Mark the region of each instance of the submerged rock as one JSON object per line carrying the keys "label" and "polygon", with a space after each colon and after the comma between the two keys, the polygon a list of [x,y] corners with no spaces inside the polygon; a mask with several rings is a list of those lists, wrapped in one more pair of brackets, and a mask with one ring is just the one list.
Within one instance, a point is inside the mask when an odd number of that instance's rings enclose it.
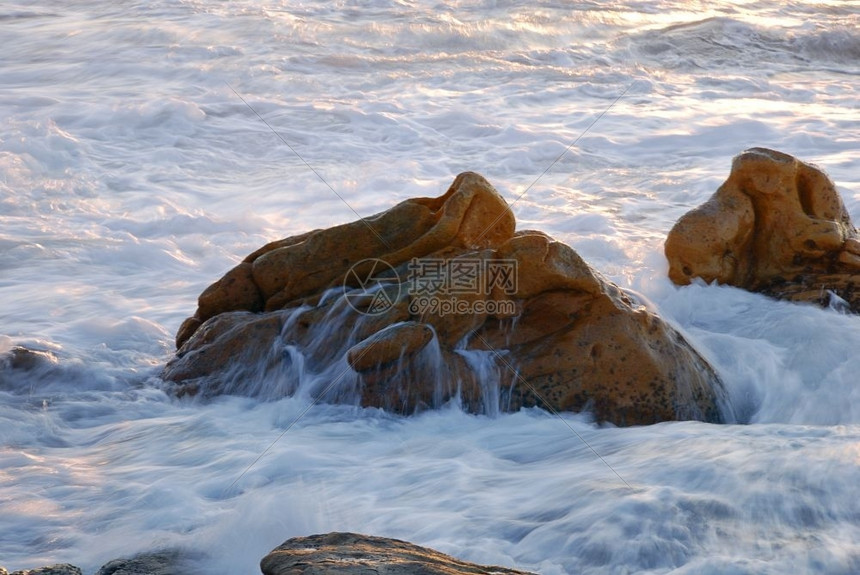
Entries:
{"label": "submerged rock", "polygon": [[832,180],[820,169],[781,152],[762,148],[752,148],[734,158],[730,175],[707,202],[682,216],[669,233],[665,245],[670,279],[680,285],[687,285],[695,278],[727,284],[785,299],[831,305],[842,300],[856,313],[860,310],[860,240]]}
{"label": "submerged rock", "polygon": [[54,367],[58,362],[56,356],[48,351],[34,350],[19,346],[15,346],[4,353],[0,353],[0,370],[19,370],[26,371]]}
{"label": "submerged rock", "polygon": [[330,533],[328,534],[294,538],[287,541],[267,555],[260,564],[263,575],[321,575],[330,574],[353,575],[372,573],[383,575],[529,575],[525,572],[494,566],[483,566],[458,560],[433,550],[399,540],[351,533]]}
{"label": "submerged rock", "polygon": [[719,421],[723,386],[714,371],[675,330],[592,269],[574,250],[537,231],[515,232],[515,220],[505,201],[483,177],[467,172],[458,176],[443,197],[410,199],[372,218],[273,242],[255,252],[200,295],[197,312],[182,325],[177,336],[178,351],[160,375],[177,395],[247,394],[275,399],[302,390],[321,400],[354,402],[407,414],[457,399],[468,411],[489,413],[535,405],[553,411],[591,410],[598,419],[624,426],[682,419]]}

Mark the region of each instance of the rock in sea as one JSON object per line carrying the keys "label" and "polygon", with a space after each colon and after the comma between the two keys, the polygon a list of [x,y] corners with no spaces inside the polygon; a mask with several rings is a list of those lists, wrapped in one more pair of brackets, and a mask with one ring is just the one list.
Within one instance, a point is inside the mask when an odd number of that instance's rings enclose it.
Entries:
{"label": "rock in sea", "polygon": [[113,560],[102,566],[95,575],[191,575],[202,572],[194,567],[197,559],[194,554],[189,554],[177,549],[168,549],[138,554],[133,557]]}
{"label": "rock in sea", "polygon": [[860,240],[834,184],[821,169],[778,151],[753,147],[734,158],[729,176],[708,201],[681,217],[670,232],[665,243],[665,253],[669,262],[669,276],[676,284],[687,285],[695,278],[734,286],[784,299],[829,305],[845,302],[855,314],[860,309]]}
{"label": "rock in sea", "polygon": [[713,370],[677,331],[590,267],[574,250],[538,231],[515,231],[514,217],[506,202],[485,178],[475,173],[462,173],[440,198],[413,198],[366,219],[273,242],[252,253],[200,295],[196,312],[179,327],[176,353],[160,375],[175,395],[247,394],[271,399],[294,393],[301,387],[318,400],[348,402],[408,414],[456,400],[469,412],[488,413],[536,406],[553,411],[591,411],[597,419],[624,426],[687,419],[721,422],[722,383]]}
{"label": "rock in sea", "polygon": [[330,533],[328,534],[294,538],[287,541],[266,556],[260,564],[263,575],[361,575],[369,573],[384,575],[530,575],[526,572],[492,566],[483,566],[458,560],[433,550],[399,540],[351,533]]}

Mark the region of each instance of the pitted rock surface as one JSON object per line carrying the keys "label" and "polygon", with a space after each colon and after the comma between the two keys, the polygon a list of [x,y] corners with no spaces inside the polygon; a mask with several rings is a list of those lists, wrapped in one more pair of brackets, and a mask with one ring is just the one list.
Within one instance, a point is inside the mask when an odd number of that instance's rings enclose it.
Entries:
{"label": "pitted rock surface", "polygon": [[780,152],[762,148],[752,148],[734,158],[730,175],[709,200],[681,217],[667,236],[665,251],[669,264],[669,276],[675,284],[686,285],[696,278],[731,285],[785,299],[830,304],[836,295],[856,313],[860,310],[860,243],[855,229],[834,184],[821,169]]}

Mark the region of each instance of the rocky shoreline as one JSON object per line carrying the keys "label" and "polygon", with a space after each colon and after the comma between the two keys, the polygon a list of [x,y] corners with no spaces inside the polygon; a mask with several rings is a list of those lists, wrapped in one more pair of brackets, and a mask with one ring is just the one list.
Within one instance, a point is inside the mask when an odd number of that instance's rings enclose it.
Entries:
{"label": "rocky shoreline", "polygon": [[[322,575],[327,574],[362,575],[370,572],[385,575],[534,575],[527,572],[495,566],[485,566],[462,561],[429,548],[418,546],[401,540],[350,533],[333,532],[333,533],[291,538],[273,550],[261,560],[260,568],[263,575]],[[101,567],[94,575],[205,575],[195,565],[195,557],[175,550],[169,550],[143,554],[127,559],[113,560]],[[0,566],[0,575],[84,575],[79,567],[68,564],[58,564],[50,566],[10,572]]]}

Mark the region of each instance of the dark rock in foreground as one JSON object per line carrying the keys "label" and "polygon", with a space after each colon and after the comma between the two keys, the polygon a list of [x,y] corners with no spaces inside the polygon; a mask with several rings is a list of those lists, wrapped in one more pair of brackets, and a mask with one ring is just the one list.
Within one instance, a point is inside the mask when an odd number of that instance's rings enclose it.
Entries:
{"label": "dark rock in foreground", "polygon": [[117,559],[109,562],[100,568],[96,575],[187,575],[200,572],[193,568],[194,558],[178,550],[172,549],[154,552],[143,553],[127,559]]}
{"label": "dark rock in foreground", "polygon": [[399,540],[348,533],[331,533],[323,535],[317,535],[290,539],[274,550],[260,562],[263,575],[323,575],[327,574],[362,575],[373,573],[381,575],[527,575],[526,572],[492,566],[485,566],[464,562],[430,549]]}
{"label": "dark rock in foreground", "polygon": [[682,216],[670,232],[665,243],[665,251],[669,264],[669,276],[676,284],[687,285],[695,278],[726,284],[784,299],[828,305],[839,301],[834,295],[846,302],[852,311],[860,313],[860,240],[833,182],[820,169],[781,152],[762,148],[752,148],[734,158],[730,175],[707,202]]}
{"label": "dark rock in foreground", "polygon": [[[12,572],[10,575],[82,575],[82,571],[78,567],[68,564],[55,564],[55,565],[37,568],[29,570],[20,570]],[[0,567],[0,575],[7,575],[7,569]]]}
{"label": "dark rock in foreground", "polygon": [[34,350],[19,346],[15,346],[7,350],[0,352],[0,391],[12,391],[17,387],[23,375],[27,374],[34,375],[44,375],[58,368],[58,359],[51,352]]}
{"label": "dark rock in foreground", "polygon": [[244,394],[272,398],[293,394],[310,380],[318,383],[306,392],[320,400],[355,402],[404,414],[435,407],[455,398],[470,412],[495,412],[537,406],[553,411],[591,410],[597,419],[624,426],[687,419],[720,422],[721,380],[678,332],[593,270],[573,249],[537,231],[514,232],[515,222],[507,203],[483,177],[467,172],[458,176],[443,197],[410,199],[367,219],[274,242],[256,251],[199,296],[197,313],[183,323],[177,335],[178,350],[160,375],[176,395]]}
{"label": "dark rock in foreground", "polygon": [[[290,539],[263,558],[260,567],[264,575],[322,575],[326,574],[357,575],[372,573],[383,575],[531,575],[525,572],[499,567],[488,567],[461,561],[433,550],[399,540],[348,533],[331,533]],[[129,559],[112,560],[100,568],[96,575],[184,575],[203,574],[195,565],[195,557],[176,550],[146,552]],[[80,568],[67,564],[59,564],[50,566],[10,573],[0,565],[0,575],[82,575]]]}

